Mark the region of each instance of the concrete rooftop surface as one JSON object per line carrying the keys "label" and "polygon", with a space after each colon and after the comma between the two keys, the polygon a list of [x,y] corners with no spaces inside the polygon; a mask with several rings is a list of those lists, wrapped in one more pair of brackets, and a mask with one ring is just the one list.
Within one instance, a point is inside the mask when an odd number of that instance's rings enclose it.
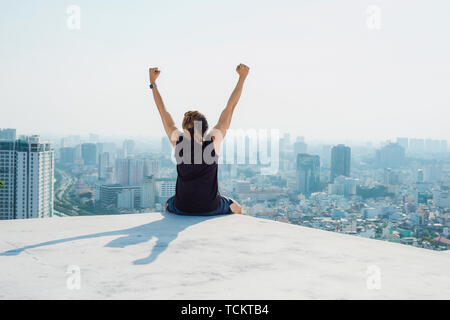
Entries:
{"label": "concrete rooftop surface", "polygon": [[0,221],[0,299],[450,299],[450,253],[446,251],[439,252],[409,246],[319,230],[246,216],[234,215],[211,217],[194,217],[155,213],[144,214],[96,216]]}

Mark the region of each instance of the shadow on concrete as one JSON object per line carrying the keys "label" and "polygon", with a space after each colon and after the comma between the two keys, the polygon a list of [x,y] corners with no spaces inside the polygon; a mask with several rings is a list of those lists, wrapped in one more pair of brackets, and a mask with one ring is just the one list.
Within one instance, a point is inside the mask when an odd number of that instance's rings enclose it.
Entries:
{"label": "shadow on concrete", "polygon": [[97,233],[49,241],[10,250],[0,253],[0,256],[11,256],[18,255],[24,251],[30,249],[74,241],[109,236],[119,236],[104,246],[106,247],[119,248],[124,248],[128,246],[147,242],[154,238],[158,239],[157,240],[148,257],[133,261],[133,264],[138,265],[149,264],[155,261],[160,254],[166,250],[169,244],[177,237],[180,232],[193,225],[218,217],[219,216],[184,216],[167,213],[162,213],[163,217],[162,219],[135,227],[121,230]]}

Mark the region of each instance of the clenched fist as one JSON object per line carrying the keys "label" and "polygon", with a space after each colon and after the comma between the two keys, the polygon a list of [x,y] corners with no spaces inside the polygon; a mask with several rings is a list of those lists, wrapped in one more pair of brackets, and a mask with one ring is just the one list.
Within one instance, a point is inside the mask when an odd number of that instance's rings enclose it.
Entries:
{"label": "clenched fist", "polygon": [[241,78],[246,78],[249,72],[249,67],[243,64],[239,64],[236,69],[237,72]]}
{"label": "clenched fist", "polygon": [[158,77],[160,73],[160,71],[156,66],[155,68],[151,68],[149,69],[150,81],[151,84],[155,83],[155,82]]}

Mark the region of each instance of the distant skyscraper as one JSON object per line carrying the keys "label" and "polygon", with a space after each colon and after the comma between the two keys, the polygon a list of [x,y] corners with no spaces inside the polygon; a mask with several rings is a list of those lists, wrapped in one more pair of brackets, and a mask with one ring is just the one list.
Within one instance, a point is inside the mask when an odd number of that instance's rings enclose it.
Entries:
{"label": "distant skyscraper", "polygon": [[279,139],[279,152],[280,150],[281,154],[285,154],[288,150],[290,147],[291,140],[290,138],[290,134],[288,133],[284,133],[282,138]]}
{"label": "distant skyscraper", "polygon": [[302,154],[297,154],[297,191],[302,194],[308,196],[312,193],[320,190],[320,157],[316,155]]}
{"label": "distant skyscraper", "polygon": [[144,176],[152,176],[159,177],[159,171],[161,163],[159,159],[145,159],[144,162],[145,162],[144,167]]}
{"label": "distant skyscraper", "polygon": [[52,147],[49,142],[41,142],[38,136],[33,136],[13,141],[0,141],[0,180],[5,182],[4,187],[0,189],[0,219],[13,219],[36,218],[51,217],[53,214],[53,203],[54,191],[53,187],[54,171],[54,155]]}
{"label": "distant skyscraper", "polygon": [[398,137],[397,140],[397,144],[398,144],[404,148],[405,152],[408,150],[409,144],[409,139],[406,137]]}
{"label": "distant skyscraper", "polygon": [[60,155],[60,156],[59,160],[61,164],[73,164],[75,159],[75,148],[71,147],[64,147],[59,149]]}
{"label": "distant skyscraper", "polygon": [[433,183],[441,181],[443,181],[444,177],[443,165],[440,163],[432,163],[434,164],[429,164],[424,167],[423,169],[423,173],[424,181],[426,182]]}
{"label": "distant skyscraper", "polygon": [[418,169],[417,174],[417,182],[423,182],[424,180],[424,176],[423,169]]}
{"label": "distant skyscraper", "polygon": [[332,146],[330,145],[323,145],[322,148],[320,155],[321,160],[323,165],[328,168],[330,167],[331,163],[331,150]]}
{"label": "distant skyscraper", "polygon": [[399,178],[399,174],[395,171],[394,171],[390,168],[385,168],[384,170],[383,179],[383,183],[386,185],[398,185],[400,181]]}
{"label": "distant skyscraper", "polygon": [[430,153],[442,153],[441,140],[427,139],[426,139],[425,142],[425,152]]}
{"label": "distant skyscraper", "polygon": [[96,144],[92,143],[85,143],[81,145],[81,153],[83,161],[85,165],[96,165],[97,161],[97,148]]}
{"label": "distant skyscraper", "polygon": [[331,170],[330,179],[332,184],[337,176],[343,176],[350,177],[351,152],[351,148],[342,144],[333,147],[331,151]]}
{"label": "distant skyscraper", "polygon": [[0,140],[10,140],[15,141],[16,139],[16,129],[0,129]]}
{"label": "distant skyscraper", "polygon": [[405,160],[405,151],[399,144],[395,143],[391,143],[376,151],[376,161],[378,165],[382,167],[397,168],[403,165]]}
{"label": "distant skyscraper", "polygon": [[126,186],[139,186],[144,176],[144,160],[140,159],[116,159],[116,182],[121,185]]}
{"label": "distant skyscraper", "polygon": [[135,145],[135,141],[130,139],[128,139],[123,141],[123,148],[125,155],[125,157],[127,157],[134,154]]}
{"label": "distant skyscraper", "polygon": [[409,142],[409,151],[412,153],[419,154],[425,152],[425,143],[423,139],[410,139]]}
{"label": "distant skyscraper", "polygon": [[294,154],[296,155],[302,153],[306,153],[307,151],[307,145],[304,141],[303,137],[298,137],[296,143],[295,141],[293,148],[294,146]]}
{"label": "distant skyscraper", "polygon": [[156,194],[156,190],[155,177],[153,176],[148,176],[143,178],[143,180],[141,184],[141,199],[140,197],[141,202],[140,207],[143,208],[154,208],[155,204]]}
{"label": "distant skyscraper", "polygon": [[108,167],[110,167],[110,154],[107,152],[103,152],[99,154],[98,169],[98,178],[100,179],[104,179],[107,177],[108,171]]}

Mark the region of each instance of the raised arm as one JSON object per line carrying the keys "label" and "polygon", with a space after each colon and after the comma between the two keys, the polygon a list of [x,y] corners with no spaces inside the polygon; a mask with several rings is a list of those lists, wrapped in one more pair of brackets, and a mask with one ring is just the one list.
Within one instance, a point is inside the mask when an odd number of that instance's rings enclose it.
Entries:
{"label": "raised arm", "polygon": [[214,137],[214,142],[216,147],[216,151],[218,151],[221,142],[225,136],[227,131],[230,126],[233,113],[236,106],[240,98],[245,80],[249,72],[249,67],[243,64],[239,64],[236,69],[236,70],[239,75],[239,79],[237,83],[235,88],[232,93],[225,108],[222,112],[220,116],[219,121],[213,129],[215,132],[211,132]]}
{"label": "raised arm", "polygon": [[158,110],[160,114],[164,129],[172,145],[175,147],[178,136],[180,132],[175,125],[171,115],[166,109],[161,96],[156,85],[156,81],[161,71],[157,68],[150,68],[149,71],[150,79],[150,83],[154,85],[152,89],[153,96]]}

